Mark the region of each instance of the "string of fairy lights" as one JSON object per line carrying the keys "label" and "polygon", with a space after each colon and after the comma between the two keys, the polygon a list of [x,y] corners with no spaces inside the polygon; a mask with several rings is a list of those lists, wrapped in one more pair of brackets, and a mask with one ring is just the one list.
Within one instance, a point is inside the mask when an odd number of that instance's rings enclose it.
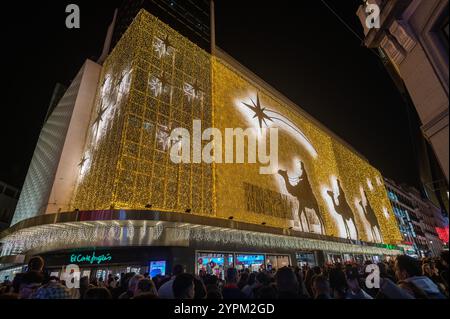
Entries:
{"label": "string of fairy lights", "polygon": [[[86,156],[92,159],[83,168],[72,207],[80,209],[105,209],[112,206],[123,208],[149,207],[171,211],[184,212],[188,210],[193,213],[207,215],[213,214],[212,169],[210,165],[174,165],[169,158],[169,149],[174,141],[170,141],[170,131],[178,127],[192,128],[192,120],[199,119],[205,125],[211,126],[212,121],[210,87],[210,58],[207,53],[198,48],[164,24],[146,12],[141,12],[130,27],[105,63],[93,118],[93,127],[86,146]],[[117,89],[117,83],[127,83],[123,89]],[[116,90],[120,92],[120,100],[117,96]]]}
{"label": "string of fairy lights", "polygon": [[[303,145],[294,142],[288,133],[279,132],[279,167],[292,168],[292,162],[304,161],[314,195],[322,212],[327,235],[347,238],[344,218],[336,211],[329,193],[338,194],[337,181],[341,183],[347,201],[353,213],[355,224],[350,226],[352,239],[395,244],[402,240],[392,213],[392,208],[386,192],[381,174],[365,160],[339,141],[318,127],[308,118],[286,106],[286,104],[268,90],[256,84],[236,68],[220,58],[213,58],[213,94],[215,113],[218,119],[214,125],[222,131],[227,127],[239,127],[247,124],[242,119],[241,112],[250,96],[257,96],[262,109],[276,110],[279,117],[287,118],[307,136],[317,151],[317,156],[312,156]],[[253,164],[242,164],[237,167],[222,165],[216,165],[216,194],[227,193],[228,196],[217,196],[217,217],[226,218],[230,215],[237,219],[259,224],[263,221],[268,225],[284,228],[293,226],[287,219],[266,216],[246,211],[243,184],[249,182],[283,194],[283,187],[277,187],[276,172],[271,176],[262,176],[258,174]],[[379,224],[371,224],[366,210],[372,208]],[[235,109],[229,107],[235,104]]]}
{"label": "string of fairy lights", "polygon": [[[261,248],[276,248],[300,250],[322,250],[330,252],[377,255],[397,255],[401,251],[379,247],[365,246],[311,239],[268,234],[245,231],[241,231],[211,227],[200,227],[192,225],[186,225],[166,227],[162,225],[135,225],[131,222],[123,224],[116,222],[86,222],[82,223],[72,223],[38,226],[20,231],[3,239],[2,251],[0,257],[20,254],[27,251],[38,249],[49,251],[56,248],[67,247],[79,247],[85,245],[125,245],[146,246],[151,245],[160,240],[166,239],[165,244],[178,243],[188,243],[192,241],[226,244],[243,245]],[[168,233],[165,237],[164,232]]]}

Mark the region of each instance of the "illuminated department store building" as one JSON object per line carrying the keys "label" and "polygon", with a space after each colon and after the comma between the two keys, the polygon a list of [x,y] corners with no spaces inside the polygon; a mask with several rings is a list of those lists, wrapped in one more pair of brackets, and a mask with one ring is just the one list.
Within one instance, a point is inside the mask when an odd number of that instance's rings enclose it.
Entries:
{"label": "illuminated department store building", "polygon": [[[41,133],[11,227],[0,235],[2,277],[21,270],[31,256],[39,254],[45,258],[47,268],[55,272],[74,262],[90,274],[105,277],[106,273],[170,271],[174,264],[183,264],[189,272],[204,270],[221,275],[225,267],[278,268],[286,265],[321,264],[328,262],[384,258],[404,253],[395,245],[402,241],[381,174],[351,148],[291,102],[217,48],[212,56],[143,9],[137,16],[102,65],[87,61],[49,118]],[[173,128],[186,128],[192,132],[194,120],[201,120],[202,129],[216,128],[225,136],[225,128],[256,128],[262,132],[269,127],[278,129],[279,153],[277,166],[272,168],[271,174],[260,174],[261,163],[228,164],[220,160],[221,141],[214,139],[215,163],[174,163],[169,156],[172,148],[181,141],[170,138]],[[250,146],[251,133],[243,146]],[[211,141],[205,140],[201,146],[206,148]]]}

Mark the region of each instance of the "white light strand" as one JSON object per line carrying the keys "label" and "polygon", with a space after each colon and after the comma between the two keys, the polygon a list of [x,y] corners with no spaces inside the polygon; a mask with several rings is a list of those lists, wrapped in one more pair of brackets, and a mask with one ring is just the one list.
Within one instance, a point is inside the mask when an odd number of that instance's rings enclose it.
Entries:
{"label": "white light strand", "polygon": [[194,241],[201,243],[205,242],[221,244],[237,244],[261,248],[303,250],[320,250],[344,253],[390,255],[395,255],[401,252],[380,247],[364,246],[310,239],[259,233],[207,227],[189,227],[165,228],[162,224],[152,227],[128,225],[124,226],[114,224],[109,225],[84,226],[80,227],[68,226],[64,228],[52,227],[36,227],[20,231],[3,239],[3,244],[1,256],[7,256],[21,254],[34,249],[49,249],[68,246],[76,247],[91,246],[95,243],[102,243],[113,246],[118,245],[132,245],[137,243],[141,245],[151,245],[154,241],[162,239],[164,230],[170,230],[167,241],[182,242]]}

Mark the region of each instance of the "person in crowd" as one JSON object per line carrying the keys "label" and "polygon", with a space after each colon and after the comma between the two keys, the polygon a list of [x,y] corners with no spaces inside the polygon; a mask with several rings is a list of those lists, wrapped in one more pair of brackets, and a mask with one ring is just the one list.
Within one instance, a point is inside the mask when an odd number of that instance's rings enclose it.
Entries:
{"label": "person in crowd", "polygon": [[162,282],[164,278],[162,275],[159,274],[157,275],[156,276],[152,278],[152,280],[154,283],[157,290],[161,287],[162,283]]}
{"label": "person in crowd", "polygon": [[373,299],[370,295],[361,288],[360,283],[360,278],[359,271],[357,267],[351,267],[346,270],[346,275],[347,287],[348,287],[345,299]]}
{"label": "person in crowd", "polygon": [[305,283],[305,287],[307,291],[309,296],[313,296],[312,287],[312,280],[314,276],[319,275],[322,273],[322,269],[320,267],[316,266],[313,267],[308,269],[306,272],[304,283]]}
{"label": "person in crowd", "polygon": [[312,296],[312,280],[315,275],[314,272],[313,268],[310,268],[306,271],[305,276],[305,286],[307,291],[310,296]]}
{"label": "person in crowd", "polygon": [[[277,290],[276,286],[272,284],[266,286],[262,286],[257,292],[256,299],[269,300],[271,300],[279,298],[279,293]],[[287,298],[290,299],[292,298]]]}
{"label": "person in crowd", "polygon": [[128,284],[130,280],[135,274],[136,273],[121,273],[120,279],[119,279],[118,283],[115,288],[114,287],[111,291],[113,298],[114,299],[118,299],[120,296],[121,295],[127,291]]}
{"label": "person in crowd", "polygon": [[20,292],[20,287],[22,283],[23,277],[26,274],[24,273],[17,273],[14,278],[12,284],[13,292],[19,294]]}
{"label": "person in crowd", "polygon": [[31,299],[72,299],[73,295],[71,291],[64,285],[60,281],[57,277],[50,277],[49,282],[38,289],[31,297]]}
{"label": "person in crowd", "polygon": [[173,290],[173,284],[177,276],[184,273],[184,267],[181,265],[175,265],[173,269],[173,274],[171,279],[163,284],[161,286],[158,291],[159,298],[164,299],[174,299]]}
{"label": "person in crowd", "polygon": [[99,287],[99,279],[95,277],[93,278],[91,278],[90,282],[90,286],[91,285],[95,287]]}
{"label": "person in crowd", "polygon": [[237,284],[238,288],[241,290],[246,286],[249,278],[249,272],[245,271],[243,273],[242,271],[240,275],[239,282]]}
{"label": "person in crowd", "polygon": [[411,257],[404,255],[396,257],[395,268],[396,276],[399,281],[398,285],[407,292],[417,299],[445,299],[444,295],[436,284],[429,278],[422,275],[418,261]]}
{"label": "person in crowd", "polygon": [[173,291],[173,295],[175,299],[179,299],[183,300],[194,299],[195,295],[195,288],[194,279],[195,279],[193,275],[185,273],[180,273],[182,274],[177,275],[173,281],[172,287]]}
{"label": "person in crowd", "polygon": [[304,299],[309,299],[310,297],[310,295],[306,288],[305,282],[304,279],[305,278],[303,273],[304,273],[300,268],[296,267],[297,268],[294,268],[298,283],[298,292],[299,298]]}
{"label": "person in crowd", "polygon": [[38,271],[34,270],[32,270],[24,274],[21,280],[21,284],[19,290],[19,294],[21,299],[30,299],[35,292],[42,286],[44,279],[44,277],[42,273]]}
{"label": "person in crowd", "polygon": [[84,296],[86,292],[89,288],[89,277],[85,276],[84,276],[80,278],[80,282],[79,291],[80,299],[84,299]]}
{"label": "person in crowd", "polygon": [[219,280],[216,276],[212,275],[207,275],[203,277],[203,283],[204,283],[207,295],[206,294],[206,299],[223,299],[222,292],[221,294],[221,289],[219,286]]}
{"label": "person in crowd", "polygon": [[447,250],[448,251],[443,251],[440,256],[440,262],[442,269],[440,272],[440,276],[442,280],[442,281],[446,287],[447,291],[449,290],[449,251]]}
{"label": "person in crowd", "polygon": [[256,281],[256,274],[257,273],[253,272],[251,273],[250,273],[248,278],[247,283],[241,290],[248,299],[251,299],[253,296],[253,291],[258,283]]}
{"label": "person in crowd", "polygon": [[136,275],[135,275],[129,280],[128,285],[127,291],[120,295],[119,298],[120,299],[129,299],[133,298],[136,293],[138,286],[139,281],[142,279],[144,279],[143,275],[138,274]]}
{"label": "person in crowd", "polygon": [[106,287],[106,284],[103,277],[100,277],[98,281],[98,287]]}
{"label": "person in crowd", "polygon": [[211,286],[216,286],[214,287],[219,288],[219,280],[217,276],[208,274],[202,278],[203,281],[206,287]]}
{"label": "person in crowd", "polygon": [[377,296],[376,294],[375,299],[393,299],[397,300],[402,299],[415,299],[412,295],[403,289],[398,286],[395,282],[387,278],[381,278],[380,276],[380,288],[378,291]]}
{"label": "person in crowd", "polygon": [[110,291],[107,288],[103,287],[94,287],[87,289],[83,297],[84,300],[107,300],[112,299],[112,295]]}
{"label": "person in crowd", "polygon": [[111,288],[111,289],[115,288],[116,284],[114,276],[112,274],[108,274],[108,277],[106,283],[106,287]]}
{"label": "person in crowd", "polygon": [[300,284],[298,280],[297,276],[291,268],[287,267],[282,267],[284,268],[279,269],[275,275],[278,299],[296,299],[300,298],[299,291]]}
{"label": "person in crowd", "polygon": [[43,258],[40,256],[35,256],[31,258],[28,263],[27,272],[34,271],[42,273],[44,268],[45,263]]}
{"label": "person in crowd", "polygon": [[14,292],[13,287],[11,282],[7,281],[6,281],[2,284],[0,284],[0,295],[5,294],[12,293]]}
{"label": "person in crowd", "polygon": [[194,277],[194,299],[205,299],[207,295],[207,291],[205,286],[203,282],[200,278]]}
{"label": "person in crowd", "polygon": [[234,268],[228,268],[226,274],[226,283],[222,290],[222,294],[224,299],[245,299],[245,295],[244,294],[239,288],[237,284],[239,280],[239,276],[238,271]]}
{"label": "person in crowd", "polygon": [[143,294],[152,294],[156,297],[158,297],[158,293],[155,286],[154,282],[150,279],[144,277],[138,281],[137,287],[133,296],[133,299]]}
{"label": "person in crowd", "polygon": [[389,265],[384,262],[380,262],[376,265],[378,265],[380,272],[380,277],[383,278],[388,279],[394,282],[395,282],[395,278],[392,276],[392,272],[389,269]]}
{"label": "person in crowd", "polygon": [[422,264],[422,275],[427,277],[433,281],[446,296],[447,294],[447,288],[444,283],[440,275],[439,276],[439,271],[437,267],[436,266],[434,261],[428,261],[423,263]]}
{"label": "person in crowd", "polygon": [[20,298],[25,299],[29,298],[30,296],[39,286],[48,281],[48,277],[43,271],[45,263],[43,258],[39,256],[33,256],[29,261],[27,265],[27,269],[25,273],[20,273],[15,275],[13,282],[14,292],[20,295]]}
{"label": "person in crowd", "polygon": [[268,273],[264,272],[260,272],[256,274],[255,281],[255,286],[251,292],[251,293],[249,298],[253,299],[256,298],[257,294],[258,294],[258,290],[262,288],[263,287],[270,285],[271,281],[271,278]]}
{"label": "person in crowd", "polygon": [[338,299],[344,299],[346,295],[347,285],[345,274],[340,263],[338,263],[330,270],[329,275],[329,279],[330,287],[332,292],[333,298]]}
{"label": "person in crowd", "polygon": [[312,284],[312,288],[314,299],[318,300],[327,299],[332,299],[331,297],[330,284],[328,280],[325,276],[326,275],[320,274],[322,275],[317,275],[313,277]]}
{"label": "person in crowd", "polygon": [[204,281],[205,278],[208,274],[206,270],[202,269],[200,269],[199,272],[198,276],[200,279],[200,280]]}

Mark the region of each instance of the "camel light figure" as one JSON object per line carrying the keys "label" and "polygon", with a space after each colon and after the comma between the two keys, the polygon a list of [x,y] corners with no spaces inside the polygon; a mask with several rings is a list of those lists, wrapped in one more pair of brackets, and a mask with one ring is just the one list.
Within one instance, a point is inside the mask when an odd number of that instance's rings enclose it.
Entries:
{"label": "camel light figure", "polygon": [[333,204],[335,212],[342,217],[344,224],[348,240],[351,239],[351,234],[349,226],[350,220],[353,224],[356,232],[356,239],[358,239],[358,231],[356,225],[354,213],[349,205],[344,191],[339,180],[337,180],[337,183],[339,191],[338,200],[338,205],[335,199],[334,194],[331,190],[326,193],[331,197]]}
{"label": "camel light figure", "polygon": [[318,203],[314,195],[304,163],[300,161],[301,168],[302,174],[299,178],[299,182],[295,186],[291,184],[287,171],[279,170],[278,173],[283,179],[285,183],[286,188],[289,194],[297,199],[299,203],[299,207],[297,212],[300,222],[303,231],[302,222],[302,216],[304,215],[306,220],[308,229],[311,229],[307,215],[306,208],[314,211],[315,215],[319,221],[321,230],[321,234],[325,234],[325,226]]}
{"label": "camel light figure", "polygon": [[[359,205],[360,205],[363,211],[367,221],[369,223],[372,237],[374,241],[380,240],[381,243],[382,241],[380,229],[380,226],[374,210],[369,202],[366,191],[364,190],[363,189],[363,193],[365,200],[366,198],[367,205],[364,205],[364,204],[363,200],[359,201]],[[377,235],[377,231],[379,235],[378,237]]]}

